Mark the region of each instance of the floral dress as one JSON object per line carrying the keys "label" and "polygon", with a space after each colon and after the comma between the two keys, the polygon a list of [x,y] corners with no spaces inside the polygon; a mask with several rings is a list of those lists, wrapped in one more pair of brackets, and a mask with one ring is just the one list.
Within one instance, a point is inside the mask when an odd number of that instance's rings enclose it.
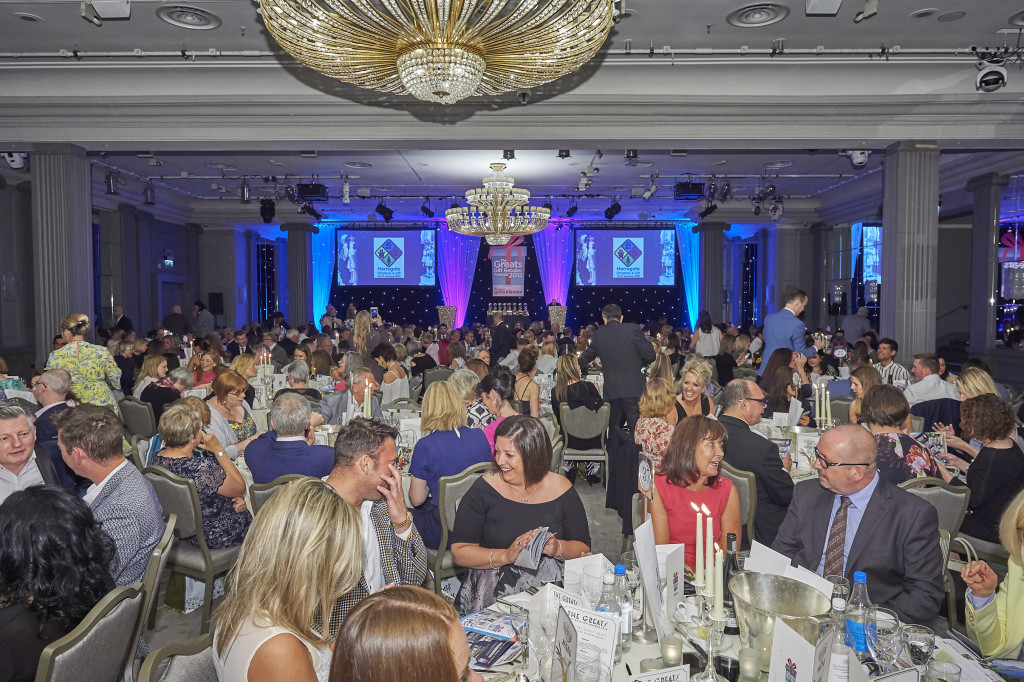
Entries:
{"label": "floral dress", "polygon": [[[226,479],[226,473],[211,455],[195,455],[191,457],[171,458],[158,454],[153,460],[154,465],[162,467],[175,474],[193,481],[197,489],[201,510],[203,530],[208,548],[212,550],[241,544],[244,539],[253,518],[248,511],[238,512],[234,511],[232,500],[221,495],[217,492]],[[186,540],[197,547],[199,541],[195,535]]]}
{"label": "floral dress", "polygon": [[244,411],[244,418],[240,421],[228,420],[229,426],[235,434],[237,438],[236,442],[240,442],[256,434],[257,428],[255,422],[250,413]]}
{"label": "floral dress", "polygon": [[634,429],[635,443],[641,447],[641,455],[650,459],[654,473],[658,471],[668,445],[675,428],[663,418],[657,417],[640,417]]}
{"label": "floral dress", "polygon": [[121,371],[113,357],[106,348],[83,341],[75,341],[50,353],[45,369],[63,369],[71,374],[71,389],[80,402],[109,407],[119,415],[117,403],[110,386],[119,386]]}
{"label": "floral dress", "polygon": [[914,439],[904,434],[882,433],[874,435],[878,454],[877,465],[880,478],[897,485],[911,478],[923,476],[933,477],[937,476],[937,467],[931,454]]}

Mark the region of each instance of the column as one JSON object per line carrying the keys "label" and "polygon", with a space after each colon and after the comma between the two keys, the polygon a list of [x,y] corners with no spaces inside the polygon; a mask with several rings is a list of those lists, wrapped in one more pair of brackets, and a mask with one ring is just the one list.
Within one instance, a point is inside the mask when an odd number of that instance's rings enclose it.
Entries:
{"label": "column", "polygon": [[739,324],[741,320],[741,310],[743,290],[744,243],[737,238],[725,239],[725,258],[724,275],[726,282],[723,302],[726,313],[722,322]]}
{"label": "column", "polygon": [[710,313],[713,324],[725,321],[726,312],[723,305],[723,295],[725,283],[724,274],[724,232],[732,228],[730,224],[722,222],[703,222],[692,229],[700,235],[700,264],[701,269],[699,303],[699,310],[706,310]]}
{"label": "column", "polygon": [[304,324],[312,318],[313,307],[312,268],[312,235],[319,232],[318,228],[306,222],[289,222],[281,225],[280,229],[287,234],[287,280],[288,302],[287,320],[294,326]]}
{"label": "column", "polygon": [[36,358],[42,364],[49,355],[51,338],[59,332],[59,322],[65,315],[82,312],[95,322],[94,281],[90,169],[84,149],[70,144],[40,144],[35,147],[31,157],[32,173],[32,220],[36,323]]}
{"label": "column", "polygon": [[938,213],[938,190],[939,148],[934,142],[904,141],[888,146],[884,162],[884,184],[880,311],[880,331],[882,336],[894,338],[900,344],[900,355],[905,362],[916,353],[935,352]]}
{"label": "column", "polygon": [[827,235],[833,228],[825,222],[818,222],[810,225],[812,262],[811,275],[811,287],[808,291],[809,295],[808,312],[804,314],[807,319],[807,326],[812,329],[829,326],[832,322],[832,317],[828,314],[830,303],[830,287],[826,286],[826,269]]}
{"label": "column", "polygon": [[972,240],[970,329],[970,350],[972,354],[993,348],[995,344],[995,294],[999,273],[996,250],[999,239],[998,227],[1002,189],[1010,182],[1007,176],[990,173],[970,179],[966,184],[967,191],[973,193],[974,200]]}

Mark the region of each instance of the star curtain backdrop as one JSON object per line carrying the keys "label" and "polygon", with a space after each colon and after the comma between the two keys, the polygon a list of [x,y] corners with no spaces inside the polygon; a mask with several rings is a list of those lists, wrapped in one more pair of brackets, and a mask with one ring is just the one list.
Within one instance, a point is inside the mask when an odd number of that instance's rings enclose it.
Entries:
{"label": "star curtain backdrop", "polygon": [[533,243],[544,293],[545,304],[555,299],[563,305],[567,305],[568,296],[573,264],[573,232],[568,225],[552,222],[544,230],[533,235]]}
{"label": "star curtain backdrop", "polygon": [[699,303],[698,299],[700,271],[700,239],[699,234],[693,232],[694,222],[678,222],[675,227],[677,240],[677,246],[680,256],[683,288],[688,321],[691,329],[695,329]]}
{"label": "star curtain backdrop", "polygon": [[465,324],[477,261],[481,246],[479,237],[464,236],[442,226],[437,232],[437,266],[441,293],[445,305],[456,307],[455,326],[460,327]]}

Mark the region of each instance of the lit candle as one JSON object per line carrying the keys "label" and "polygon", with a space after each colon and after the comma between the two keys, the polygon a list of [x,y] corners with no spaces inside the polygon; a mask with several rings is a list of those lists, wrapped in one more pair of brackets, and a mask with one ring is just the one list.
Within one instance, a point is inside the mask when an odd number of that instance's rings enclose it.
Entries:
{"label": "lit candle", "polygon": [[705,553],[705,592],[709,594],[713,594],[714,587],[713,582],[714,560],[713,547],[714,549],[714,539],[713,520],[709,510],[702,503],[702,510],[706,516],[706,533],[704,541]]}
{"label": "lit candle", "polygon": [[715,585],[713,615],[716,618],[725,618],[724,605],[724,555],[721,549],[717,549],[716,543],[715,580]]}
{"label": "lit candle", "polygon": [[825,391],[825,402],[826,406],[825,410],[826,414],[826,425],[830,425],[832,417],[831,412],[830,391]]}
{"label": "lit candle", "polygon": [[372,393],[370,387],[370,383],[367,379],[364,391],[363,418],[371,419],[371,402],[370,402]]}
{"label": "lit candle", "polygon": [[694,568],[695,572],[695,584],[704,584],[704,570],[703,551],[703,516],[698,506],[691,501],[691,505],[696,512],[696,535]]}

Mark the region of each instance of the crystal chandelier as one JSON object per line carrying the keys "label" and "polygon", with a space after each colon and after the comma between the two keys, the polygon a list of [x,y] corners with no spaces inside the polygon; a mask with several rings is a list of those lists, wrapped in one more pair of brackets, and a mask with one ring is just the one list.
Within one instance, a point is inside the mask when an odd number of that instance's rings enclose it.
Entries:
{"label": "crystal chandelier", "polygon": [[467,190],[465,196],[471,208],[455,207],[446,210],[446,219],[450,229],[461,234],[484,237],[489,245],[498,246],[506,245],[513,236],[533,234],[544,229],[548,223],[551,212],[549,208],[529,206],[530,191],[514,187],[514,179],[504,174],[505,163],[491,163],[493,174],[483,179],[484,188]]}
{"label": "crystal chandelier", "polygon": [[324,74],[358,86],[389,93],[409,93],[422,100],[450,104],[472,95],[492,95],[541,85],[572,72],[590,60],[604,42],[612,24],[612,0],[371,0],[259,0],[264,24],[280,46],[300,62]]}

